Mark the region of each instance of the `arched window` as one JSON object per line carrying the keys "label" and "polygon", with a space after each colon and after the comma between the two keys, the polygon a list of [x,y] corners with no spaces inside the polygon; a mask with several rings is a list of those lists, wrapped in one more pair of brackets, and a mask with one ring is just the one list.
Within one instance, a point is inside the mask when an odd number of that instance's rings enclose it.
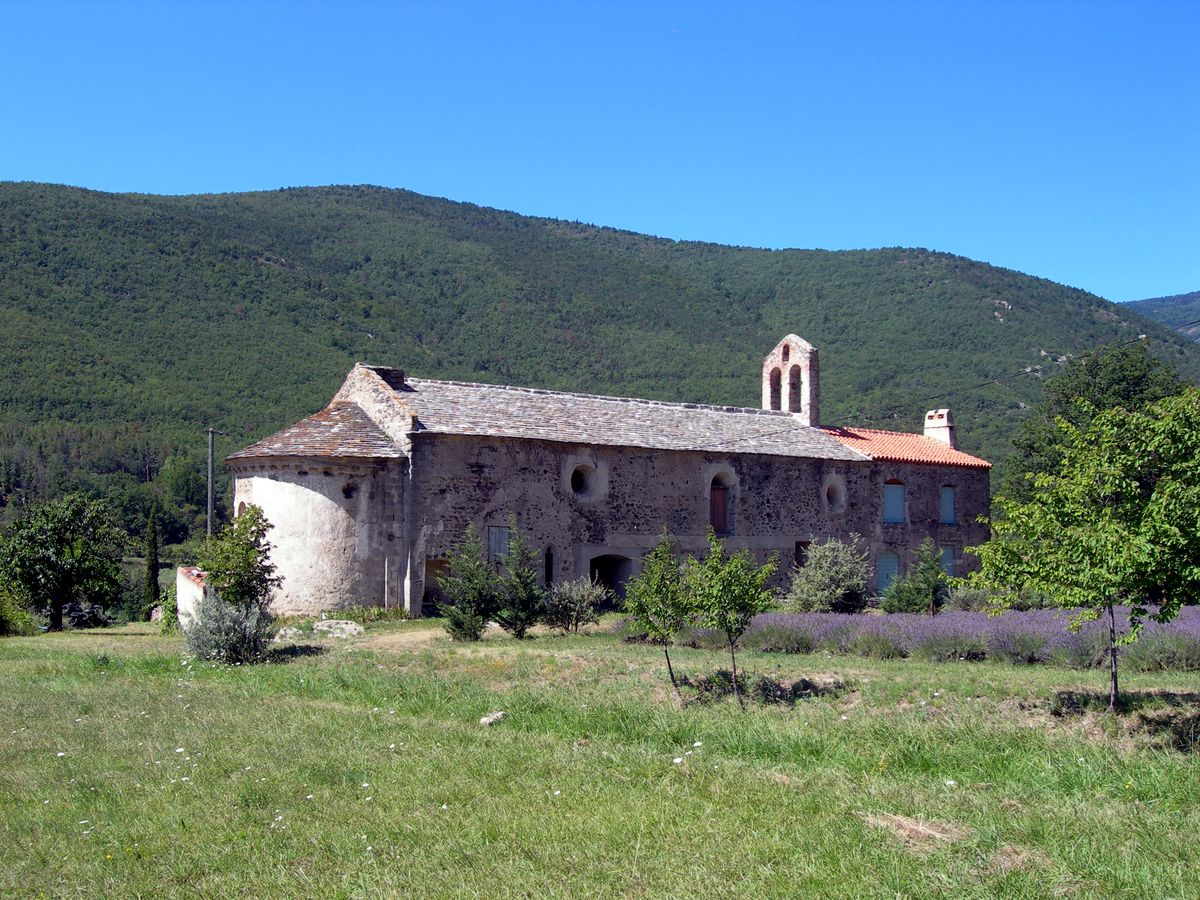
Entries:
{"label": "arched window", "polygon": [[800,411],[802,403],[801,396],[802,372],[800,366],[794,365],[789,369],[788,384],[788,404],[787,408],[789,412],[796,413]]}
{"label": "arched window", "polygon": [[883,551],[878,555],[876,565],[876,576],[877,592],[881,594],[900,576],[900,561],[898,555],[891,551]]}
{"label": "arched window", "polygon": [[724,475],[717,475],[712,480],[710,487],[710,524],[714,532],[718,535],[732,534],[730,510],[730,486]]}
{"label": "arched window", "polygon": [[904,484],[898,480],[888,480],[883,487],[883,524],[901,524],[906,521],[905,512],[906,499]]}
{"label": "arched window", "polygon": [[781,410],[781,371],[777,367],[771,370],[770,379],[770,410]]}
{"label": "arched window", "polygon": [[552,547],[547,547],[544,556],[544,586],[548,588],[552,584],[554,576],[554,553]]}

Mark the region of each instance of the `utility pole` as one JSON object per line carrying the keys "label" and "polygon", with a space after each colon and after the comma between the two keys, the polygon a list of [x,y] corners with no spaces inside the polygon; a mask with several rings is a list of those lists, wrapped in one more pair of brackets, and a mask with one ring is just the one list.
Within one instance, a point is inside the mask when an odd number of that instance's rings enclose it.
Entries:
{"label": "utility pole", "polygon": [[210,426],[207,430],[207,509],[206,530],[207,536],[211,538],[213,529],[214,507],[214,434],[226,435],[224,432],[216,431]]}

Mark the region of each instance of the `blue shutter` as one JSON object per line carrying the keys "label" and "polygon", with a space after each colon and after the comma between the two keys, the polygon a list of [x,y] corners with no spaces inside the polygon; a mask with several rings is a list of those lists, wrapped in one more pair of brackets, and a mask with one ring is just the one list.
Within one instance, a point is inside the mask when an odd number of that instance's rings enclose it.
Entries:
{"label": "blue shutter", "polygon": [[883,488],[883,523],[888,524],[899,524],[905,522],[905,487],[901,484],[885,484]]}
{"label": "blue shutter", "polygon": [[953,547],[942,547],[940,559],[942,569],[948,576],[955,577],[955,551]]}
{"label": "blue shutter", "polygon": [[900,564],[898,556],[890,551],[884,551],[878,555],[876,564],[877,592],[882,594],[899,575]]}
{"label": "blue shutter", "polygon": [[956,524],[955,497],[955,488],[951,486],[943,486],[940,491],[940,520],[942,524]]}

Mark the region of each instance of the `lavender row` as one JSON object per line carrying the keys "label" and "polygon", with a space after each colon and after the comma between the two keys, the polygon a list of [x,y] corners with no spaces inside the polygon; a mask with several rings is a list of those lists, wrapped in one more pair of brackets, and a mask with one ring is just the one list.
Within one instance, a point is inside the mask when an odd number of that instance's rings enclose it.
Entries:
{"label": "lavender row", "polygon": [[[1066,627],[1074,611],[1045,609],[1007,612],[994,618],[982,612],[950,611],[933,617],[907,614],[766,613],[756,618],[743,639],[744,647],[768,651],[809,653],[823,650],[882,658],[914,657],[938,661],[996,659],[1019,663],[1055,663],[1079,667],[1106,666],[1107,620],[1088,623],[1076,633]],[[1164,625],[1147,621],[1141,639],[1121,651],[1128,666],[1145,669],[1200,669],[1200,607],[1185,607],[1174,622]],[[701,629],[692,629],[680,637],[683,644],[716,648],[722,644],[716,635]],[[1129,629],[1126,609],[1117,610],[1118,630],[1123,634]]]}

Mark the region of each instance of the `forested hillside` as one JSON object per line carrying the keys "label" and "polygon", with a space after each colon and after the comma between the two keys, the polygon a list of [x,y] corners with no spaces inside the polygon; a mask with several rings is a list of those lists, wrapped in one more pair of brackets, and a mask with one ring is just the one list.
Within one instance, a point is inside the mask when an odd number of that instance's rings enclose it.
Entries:
{"label": "forested hillside", "polygon": [[539,219],[390,189],[334,187],[209,196],[113,195],[60,186],[0,183],[0,503],[83,486],[116,498],[128,523],[136,520],[154,488],[195,515],[205,426],[222,429],[218,452],[227,453],[323,406],[355,360],[399,366],[413,374],[667,399],[758,405],[760,360],[785,332],[796,332],[821,348],[823,420],[918,430],[926,407],[953,406],[965,448],[998,460],[1024,408],[1039,397],[1038,376],[1008,377],[1027,366],[1050,372],[1064,355],[1147,332],[1154,351],[1191,378],[1200,372],[1200,351],[1184,338],[1089,293],[958,257],[921,250],[771,251],[665,240],[572,222]]}
{"label": "forested hillside", "polygon": [[1126,306],[1151,319],[1169,327],[1180,331],[1195,341],[1200,341],[1200,291],[1190,293],[1130,302]]}

